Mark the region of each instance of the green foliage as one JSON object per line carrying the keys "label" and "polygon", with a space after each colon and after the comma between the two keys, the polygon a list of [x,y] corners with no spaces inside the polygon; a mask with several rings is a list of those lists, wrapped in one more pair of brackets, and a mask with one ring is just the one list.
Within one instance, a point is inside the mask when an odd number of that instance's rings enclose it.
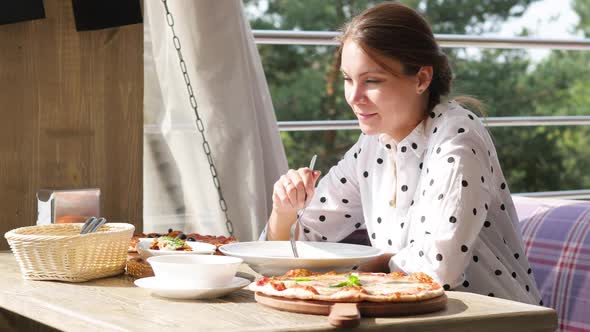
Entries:
{"label": "green foliage", "polygon": [[583,32],[586,37],[590,37],[590,1],[584,0],[573,1],[573,7],[576,12],[580,18],[580,21],[577,27],[579,30]]}
{"label": "green foliage", "polygon": [[[555,51],[540,63],[533,65],[524,50],[483,49],[475,56],[470,56],[462,49],[447,49],[455,75],[453,95],[469,95],[479,97],[486,105],[485,116],[569,115],[590,114],[590,80],[590,53],[582,51]],[[586,126],[571,127],[508,127],[491,129],[505,174],[513,192],[556,190],[590,188],[590,176],[585,171],[590,165],[590,137]],[[322,46],[276,45],[260,45],[259,49],[277,116],[280,121],[355,119],[343,97],[342,80],[334,62],[335,47]],[[520,16],[534,0],[406,0],[401,2],[419,10],[431,24],[436,34],[476,34],[496,31],[500,23],[512,17]],[[355,0],[267,0],[268,9],[250,19],[253,29],[308,30],[337,30],[353,16],[371,5],[383,1]],[[341,131],[285,132],[281,133],[291,169],[306,166],[314,152],[319,155],[318,168],[325,173],[356,140],[360,132],[356,130]],[[590,1],[578,0],[572,4],[582,18],[577,28],[589,35],[590,30]],[[259,5],[259,1],[245,0],[246,6]]]}
{"label": "green foliage", "polygon": [[[523,142],[524,147],[514,151],[501,149],[503,159],[513,164],[508,169],[518,168],[527,171],[518,179],[511,179],[513,184],[520,188],[533,188],[534,191],[576,189],[590,188],[590,174],[586,171],[590,163],[590,129],[586,126],[543,127],[513,130],[512,139],[527,138],[527,134],[533,136],[532,141]],[[590,77],[590,54],[586,52],[572,51],[553,51],[550,56],[538,65],[529,75],[522,77],[518,93],[526,96],[530,101],[531,109],[528,114],[549,116],[566,115],[590,115],[590,98],[587,92],[590,86],[587,78]],[[509,144],[505,137],[504,144]]]}

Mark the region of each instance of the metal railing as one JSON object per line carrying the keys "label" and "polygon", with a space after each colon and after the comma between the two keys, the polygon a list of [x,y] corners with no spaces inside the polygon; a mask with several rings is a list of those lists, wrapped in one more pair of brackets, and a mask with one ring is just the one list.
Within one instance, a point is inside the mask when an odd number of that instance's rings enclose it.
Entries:
{"label": "metal railing", "polygon": [[[590,50],[590,39],[578,38],[580,39],[556,39],[517,37],[476,36],[464,35],[435,34],[435,38],[441,47],[450,47],[454,48],[461,47],[496,48],[513,48],[517,49],[530,48],[538,48],[568,50]],[[300,31],[278,30],[252,30],[257,44],[302,45],[336,45],[339,43],[334,39],[341,33],[332,31]]]}
{"label": "metal railing", "polygon": [[[526,48],[539,48],[569,50],[590,50],[590,39],[548,39],[521,37],[502,37],[437,34],[435,36],[438,43],[443,47],[515,48],[519,49]],[[257,44],[307,45],[337,45],[336,37],[341,33],[333,31],[302,31],[280,30],[252,30]],[[486,125],[490,127],[515,126],[562,125],[590,125],[590,116],[520,116],[518,117],[491,117],[485,119]],[[279,122],[279,130],[284,131],[341,130],[359,129],[358,122],[354,120],[327,120],[325,121],[289,121]]]}
{"label": "metal railing", "polygon": [[[441,47],[453,47],[504,48],[513,49],[536,48],[568,50],[590,50],[590,39],[548,39],[521,37],[501,37],[436,34],[435,38]],[[336,39],[340,32],[265,30],[253,30],[255,39],[257,44],[272,44],[287,45],[291,44],[306,45],[338,45]],[[492,117],[483,119],[487,127],[526,126],[590,125],[590,116],[521,116],[517,117]],[[358,122],[354,120],[334,120],[330,121],[285,121],[277,123],[280,131],[305,131],[328,130],[353,130],[359,128]],[[520,193],[515,195],[531,197],[547,197],[567,199],[590,199],[590,190],[570,190],[566,191],[536,192],[532,193]]]}
{"label": "metal railing", "polygon": [[[481,119],[487,127],[514,127],[518,126],[522,127],[531,126],[558,126],[562,125],[567,126],[586,125],[590,125],[590,116],[521,116],[517,117],[490,117]],[[279,131],[312,131],[335,130],[352,130],[359,129],[358,120],[326,120],[322,121],[278,121]]]}
{"label": "metal railing", "polygon": [[[552,39],[521,37],[503,37],[435,34],[435,38],[441,47],[458,48],[463,47],[519,49],[536,48],[568,50],[590,50],[590,39]],[[328,31],[296,31],[274,30],[252,30],[256,44],[295,45],[337,45],[338,43],[335,39],[340,32]],[[489,117],[483,119],[485,125],[489,127],[523,126],[555,126],[562,125],[567,126],[590,125],[590,116],[519,116],[517,117]],[[279,131],[309,131],[332,130],[354,130],[359,129],[358,120],[327,120],[323,121],[278,121]],[[590,190],[568,190],[559,191],[524,193],[514,194],[520,196],[571,199],[590,199]],[[166,128],[176,131],[187,131],[194,132],[194,124],[174,124]],[[160,126],[154,125],[144,125],[144,134],[162,133]]]}
{"label": "metal railing", "polygon": [[[493,117],[483,118],[484,124],[489,127],[506,127],[510,126],[514,127],[518,126],[522,127],[543,125],[544,126],[558,126],[562,125],[567,126],[586,125],[590,125],[590,116],[532,116],[528,117]],[[324,120],[322,121],[278,121],[278,125],[279,131],[315,131],[338,130],[356,130],[360,128],[357,120]],[[170,130],[185,132],[192,132],[195,128],[193,124],[177,123],[165,127]],[[161,127],[156,125],[144,125],[144,134],[162,133]]]}
{"label": "metal railing", "polygon": [[587,190],[568,190],[558,191],[536,192],[520,193],[512,194],[515,196],[521,196],[539,198],[548,198],[571,199],[590,199],[590,190]]}

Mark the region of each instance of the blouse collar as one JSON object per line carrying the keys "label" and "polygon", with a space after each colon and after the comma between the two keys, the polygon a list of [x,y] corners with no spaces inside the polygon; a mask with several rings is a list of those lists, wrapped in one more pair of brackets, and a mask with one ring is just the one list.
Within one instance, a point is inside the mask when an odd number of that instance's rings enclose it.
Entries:
{"label": "blouse collar", "polygon": [[453,101],[449,101],[451,102],[438,104],[431,112],[427,118],[423,120],[413,129],[411,133],[398,143],[389,134],[380,134],[378,140],[386,150],[390,150],[390,152],[397,154],[411,151],[419,158],[421,157],[427,146],[429,137],[432,130],[433,120],[439,117],[451,107],[457,104]]}
{"label": "blouse collar", "polygon": [[398,154],[410,152],[414,153],[417,157],[421,157],[426,147],[427,143],[427,136],[425,133],[425,129],[427,120],[423,120],[412,130],[413,131],[400,142],[396,142],[394,138],[389,135],[384,133],[379,135],[378,140],[382,145],[385,149],[390,150],[396,154]]}

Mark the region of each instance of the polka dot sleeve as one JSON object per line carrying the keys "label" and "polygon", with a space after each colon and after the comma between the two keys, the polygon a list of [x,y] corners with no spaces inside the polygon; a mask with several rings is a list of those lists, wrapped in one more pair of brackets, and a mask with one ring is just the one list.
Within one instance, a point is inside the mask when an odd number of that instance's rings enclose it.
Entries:
{"label": "polka dot sleeve", "polygon": [[330,170],[319,182],[314,196],[301,217],[300,239],[311,241],[324,241],[337,242],[343,239],[364,224],[361,203],[358,180],[356,175],[357,161],[361,137],[358,141],[345,155],[343,159],[334,166]]}
{"label": "polka dot sleeve", "polygon": [[430,275],[440,283],[452,288],[462,283],[464,278],[463,273],[471,258],[472,248],[484,224],[491,197],[489,186],[489,160],[486,145],[479,135],[463,128],[441,128],[440,138],[427,153],[423,164],[428,173],[420,178],[418,195],[425,196],[409,214],[413,227],[410,231],[407,245],[392,258],[389,264],[391,271],[417,272],[421,271]]}

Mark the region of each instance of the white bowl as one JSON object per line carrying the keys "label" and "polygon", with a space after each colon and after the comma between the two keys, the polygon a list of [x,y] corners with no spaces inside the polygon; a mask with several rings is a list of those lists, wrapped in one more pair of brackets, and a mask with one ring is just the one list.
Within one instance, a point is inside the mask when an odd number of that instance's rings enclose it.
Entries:
{"label": "white bowl", "polygon": [[241,258],[254,270],[265,276],[282,275],[292,269],[306,269],[316,272],[327,272],[331,271],[346,272],[374,259],[384,253],[380,249],[368,246],[340,243],[297,241],[297,245],[299,257],[295,259],[289,241],[255,241],[251,242],[239,242],[223,245],[218,249],[226,255]]}
{"label": "white bowl", "polygon": [[231,283],[236,273],[239,266],[243,261],[241,258],[225,256],[209,255],[164,255],[148,257],[147,261],[152,267],[156,277],[164,282],[175,284],[181,287],[212,288],[224,287]]}
{"label": "white bowl", "polygon": [[177,251],[155,250],[149,249],[150,245],[154,239],[150,239],[148,240],[141,240],[137,243],[136,248],[141,257],[145,259],[152,256],[169,255],[193,255],[197,254],[204,255],[209,255],[213,254],[216,250],[216,246],[211,244],[200,242],[187,241],[186,244],[192,248],[192,251]]}

